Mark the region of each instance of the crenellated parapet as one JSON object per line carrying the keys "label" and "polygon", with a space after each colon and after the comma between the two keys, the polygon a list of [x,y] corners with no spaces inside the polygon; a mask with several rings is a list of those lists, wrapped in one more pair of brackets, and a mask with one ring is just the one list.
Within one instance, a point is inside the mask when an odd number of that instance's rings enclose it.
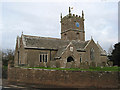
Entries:
{"label": "crenellated parapet", "polygon": [[80,19],[84,21],[85,20],[84,17],[84,13],[82,9],[82,16],[73,14],[72,15],[71,10],[69,6],[69,14],[63,17],[61,12],[61,21],[59,22],[62,22],[62,20],[69,19],[69,18],[73,18]]}
{"label": "crenellated parapet", "polygon": [[70,14],[69,14],[65,16],[63,18],[61,13],[61,20],[67,19],[70,18],[77,18],[75,19],[79,18],[77,19],[83,19],[84,20],[83,16],[81,17],[80,15]]}

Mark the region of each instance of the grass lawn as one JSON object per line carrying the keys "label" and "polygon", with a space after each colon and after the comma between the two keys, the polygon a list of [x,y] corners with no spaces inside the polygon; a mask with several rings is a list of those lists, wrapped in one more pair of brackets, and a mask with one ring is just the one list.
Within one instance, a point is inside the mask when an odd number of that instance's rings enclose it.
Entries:
{"label": "grass lawn", "polygon": [[73,68],[54,68],[40,67],[27,67],[25,68],[30,68],[43,69],[56,70],[66,70],[79,71],[120,71],[120,67],[114,66],[116,67],[90,67],[89,69],[85,69]]}

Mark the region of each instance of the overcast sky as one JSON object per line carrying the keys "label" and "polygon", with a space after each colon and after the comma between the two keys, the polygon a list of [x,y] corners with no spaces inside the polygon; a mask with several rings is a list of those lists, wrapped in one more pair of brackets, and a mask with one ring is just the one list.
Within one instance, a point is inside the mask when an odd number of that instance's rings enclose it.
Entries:
{"label": "overcast sky", "polygon": [[[2,32],[2,49],[15,49],[16,39],[17,35],[21,36],[22,30],[24,34],[37,36],[48,37],[52,37],[59,38],[61,37],[60,32],[61,32],[60,21],[60,13],[64,14],[62,15],[64,16],[68,14],[68,10],[69,6],[73,7],[72,13],[76,14],[81,15],[83,9],[85,16],[85,35],[86,40],[87,40],[91,39],[91,35],[95,41],[96,42],[98,41],[101,46],[107,51],[110,46],[118,42],[118,3],[116,2],[91,2],[93,3],[87,2],[3,2],[2,5],[2,19],[2,26],[3,26],[1,30]],[[0,35],[1,37],[1,33],[0,31]]]}

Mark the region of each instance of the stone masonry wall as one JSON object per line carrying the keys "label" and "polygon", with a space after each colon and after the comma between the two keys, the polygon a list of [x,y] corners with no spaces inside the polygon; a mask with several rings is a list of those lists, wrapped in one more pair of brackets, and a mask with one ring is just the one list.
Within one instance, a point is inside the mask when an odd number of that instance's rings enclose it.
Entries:
{"label": "stone masonry wall", "polygon": [[60,86],[76,88],[88,88],[86,87],[94,88],[92,87],[101,88],[118,88],[118,72],[108,72],[100,71],[102,72],[94,71],[95,72],[89,71],[73,71],[57,70],[49,70],[43,69],[45,70],[41,69],[30,69],[29,67],[29,69],[13,67],[8,69],[8,81],[10,82],[14,82],[18,83],[17,82],[30,84],[34,84],[38,85],[42,84],[47,85],[51,85]]}

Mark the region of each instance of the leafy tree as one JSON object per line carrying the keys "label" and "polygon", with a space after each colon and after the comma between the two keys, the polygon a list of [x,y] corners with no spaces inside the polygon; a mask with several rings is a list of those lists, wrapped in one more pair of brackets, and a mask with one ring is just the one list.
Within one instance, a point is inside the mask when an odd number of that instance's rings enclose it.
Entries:
{"label": "leafy tree", "polygon": [[8,66],[7,68],[8,64],[8,63],[11,59],[13,63],[14,57],[14,51],[10,49],[6,49],[8,50],[2,51],[2,76],[3,78],[7,78],[7,70]]}
{"label": "leafy tree", "polygon": [[7,49],[7,51],[3,51],[2,54],[2,63],[4,66],[8,66],[8,63],[11,59],[13,62],[14,58],[14,51],[10,49]]}
{"label": "leafy tree", "polygon": [[111,56],[109,57],[112,62],[113,60],[113,65],[117,65],[120,66],[120,42],[114,45],[114,47],[115,49],[113,51]]}

